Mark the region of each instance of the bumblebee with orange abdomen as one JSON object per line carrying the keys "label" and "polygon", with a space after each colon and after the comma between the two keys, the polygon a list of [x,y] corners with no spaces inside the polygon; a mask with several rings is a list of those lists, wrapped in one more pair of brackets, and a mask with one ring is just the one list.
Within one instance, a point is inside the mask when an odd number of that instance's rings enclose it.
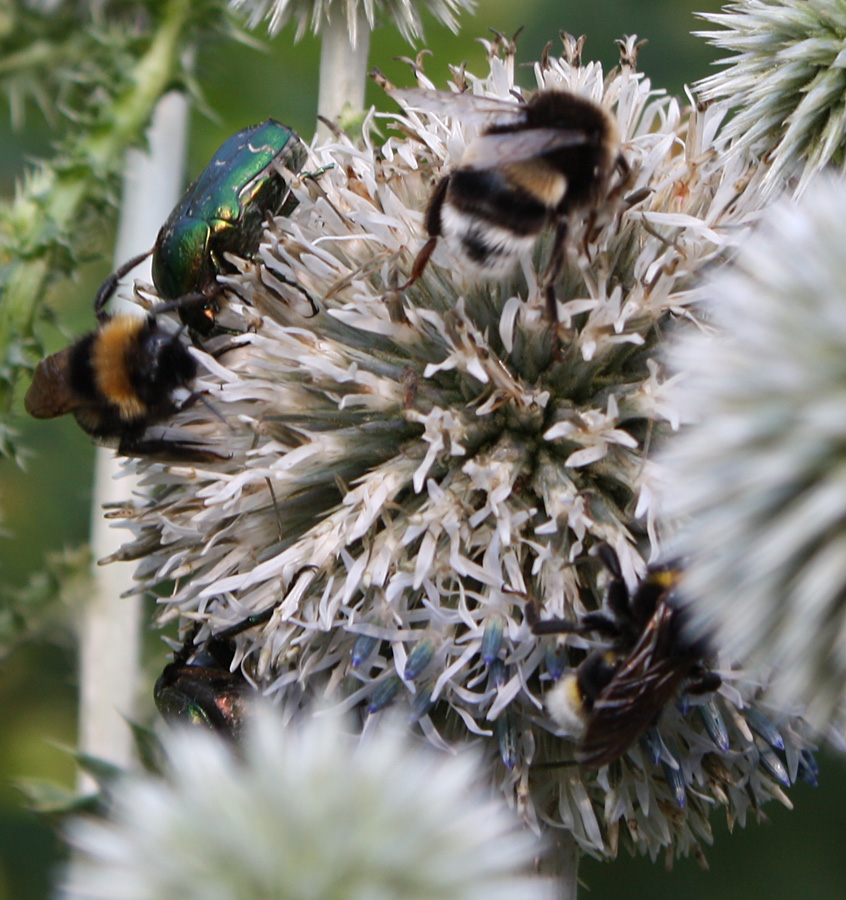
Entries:
{"label": "bumblebee with orange abdomen", "polygon": [[117,445],[123,455],[156,455],[161,453],[178,459],[205,458],[210,454],[201,445],[178,440],[170,441],[145,437],[148,427],[163,421],[182,408],[175,395],[179,388],[189,392],[197,371],[197,364],[178,333],[170,333],[152,315],[140,316],[124,314],[102,320],[100,327],[59,352],[47,357],[38,364],[24,401],[26,411],[35,418],[46,419],[72,413],[82,429],[100,442]]}
{"label": "bumblebee with orange abdomen", "polygon": [[613,171],[628,172],[628,166],[620,151],[618,130],[611,116],[593,101],[563,90],[539,90],[524,102],[516,103],[468,94],[411,89],[390,92],[406,106],[454,116],[467,123],[486,122],[482,132],[468,143],[458,166],[441,178],[431,197],[426,216],[426,230],[430,238],[416,258],[408,285],[421,276],[439,238],[466,268],[487,279],[507,275],[549,224],[555,227],[554,244],[542,285],[549,289],[562,268],[570,217],[574,212],[598,206],[608,193]]}

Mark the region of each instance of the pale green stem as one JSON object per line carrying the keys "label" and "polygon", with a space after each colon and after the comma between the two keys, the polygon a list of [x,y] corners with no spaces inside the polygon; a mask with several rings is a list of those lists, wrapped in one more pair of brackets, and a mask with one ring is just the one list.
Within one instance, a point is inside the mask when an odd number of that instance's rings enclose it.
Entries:
{"label": "pale green stem", "polygon": [[[332,122],[338,122],[344,113],[357,113],[363,109],[370,38],[370,27],[363,13],[359,12],[354,46],[352,42],[352,35],[345,17],[336,15],[321,28],[321,51],[319,83],[318,114]],[[322,123],[318,128],[318,136],[328,137],[328,130]]]}
{"label": "pale green stem", "polygon": [[[85,608],[80,625],[80,706],[79,743],[81,751],[125,767],[132,758],[132,738],[125,718],[133,718],[138,687],[140,636],[140,597],[121,597],[133,584],[134,563],[121,562],[95,567],[93,597]],[[184,95],[172,93],[162,98],[157,105],[148,134],[150,154],[132,150],[127,153],[119,229],[115,253],[115,265],[152,246],[158,231],[182,192],[187,131],[188,103]],[[121,468],[112,450],[99,449],[97,455],[94,500],[92,510],[91,541],[95,560],[115,552],[131,535],[104,518],[103,504],[127,500],[138,487],[133,477],[115,478]],[[150,260],[146,261],[131,276],[150,281]],[[125,302],[113,299],[112,309]]]}

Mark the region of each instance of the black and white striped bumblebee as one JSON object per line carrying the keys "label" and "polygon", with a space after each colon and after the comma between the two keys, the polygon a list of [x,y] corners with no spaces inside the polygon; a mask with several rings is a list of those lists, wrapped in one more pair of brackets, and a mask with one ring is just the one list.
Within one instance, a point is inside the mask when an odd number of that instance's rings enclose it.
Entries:
{"label": "black and white striped bumblebee", "polygon": [[522,102],[512,102],[462,93],[407,89],[391,91],[392,96],[408,107],[452,115],[464,123],[483,122],[482,132],[468,143],[458,165],[437,182],[426,213],[426,228],[429,238],[415,260],[408,285],[420,277],[439,238],[443,240],[452,254],[467,268],[482,277],[497,278],[508,273],[549,225],[555,228],[553,248],[541,286],[548,291],[561,270],[570,220],[574,212],[596,208],[607,196],[614,171],[627,175],[629,167],[621,153],[617,127],[611,116],[593,101],[565,90],[541,89]]}
{"label": "black and white striped bumblebee", "polygon": [[[191,389],[197,373],[197,363],[178,332],[169,332],[154,315],[102,314],[99,327],[69,346],[39,361],[24,399],[25,410],[34,418],[47,419],[72,413],[82,429],[102,444],[116,445],[122,455],[163,456],[170,458],[203,461],[221,456],[215,449],[198,442],[176,438],[168,439],[147,431],[150,427],[164,421],[193,399],[203,399]],[[187,396],[181,402],[178,398],[180,391]]]}
{"label": "black and white striped bumblebee", "polygon": [[721,677],[707,668],[708,641],[691,639],[684,631],[684,609],[679,605],[675,590],[680,574],[675,566],[652,566],[633,594],[627,589],[615,551],[603,544],[598,552],[612,575],[603,610],[584,615],[577,622],[559,618],[540,620],[532,603],[527,606],[527,617],[533,632],[538,635],[568,633],[596,635],[605,645],[591,651],[575,670],[560,678],[546,696],[546,709],[562,732],[577,739],[575,760],[582,765],[599,767],[621,757],[659,718],[662,711],[683,687],[690,694],[705,694],[719,689]]}

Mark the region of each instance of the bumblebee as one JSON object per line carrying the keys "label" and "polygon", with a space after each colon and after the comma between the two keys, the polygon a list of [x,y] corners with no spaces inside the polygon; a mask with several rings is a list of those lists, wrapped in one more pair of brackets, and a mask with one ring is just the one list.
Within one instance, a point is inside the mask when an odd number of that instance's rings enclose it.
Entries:
{"label": "bumblebee", "polygon": [[721,677],[707,668],[708,642],[691,640],[684,631],[684,612],[674,592],[680,573],[674,566],[651,567],[632,595],[624,582],[616,553],[604,544],[599,553],[612,575],[605,602],[606,610],[586,614],[577,622],[559,618],[540,620],[532,603],[527,606],[527,618],[535,635],[570,633],[593,634],[607,641],[607,647],[590,652],[574,671],[563,676],[546,696],[547,711],[562,731],[577,738],[576,761],[585,766],[600,767],[620,757],[659,719],[661,712],[683,686],[689,694],[711,693],[720,687]]}
{"label": "bumblebee", "polygon": [[25,410],[35,418],[48,420],[71,412],[83,430],[102,443],[116,445],[122,455],[163,455],[183,459],[205,459],[219,455],[197,443],[149,437],[145,434],[150,426],[165,420],[181,408],[174,393],[181,389],[190,392],[185,404],[199,397],[190,390],[197,371],[197,364],[178,333],[169,333],[152,315],[142,316],[125,314],[103,319],[98,329],[84,336],[73,344],[39,362],[24,400]]}
{"label": "bumblebee", "polygon": [[575,211],[596,208],[608,194],[610,181],[615,169],[625,176],[629,168],[620,151],[617,127],[607,112],[590,100],[562,90],[540,90],[524,102],[514,103],[466,94],[411,89],[392,91],[392,95],[408,106],[454,116],[465,122],[487,122],[480,134],[467,145],[459,165],[437,182],[426,212],[427,241],[414,262],[408,286],[421,276],[438,239],[443,239],[452,253],[480,277],[495,278],[504,276],[533,245],[544,229],[553,224],[555,231],[552,254],[542,284],[552,302],[551,287],[562,268],[570,218]]}

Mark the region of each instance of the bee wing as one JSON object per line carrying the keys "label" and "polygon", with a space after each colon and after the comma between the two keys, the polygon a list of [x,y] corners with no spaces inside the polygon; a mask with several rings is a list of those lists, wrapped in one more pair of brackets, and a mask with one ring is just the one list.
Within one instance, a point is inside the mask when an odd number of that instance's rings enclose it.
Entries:
{"label": "bee wing", "polygon": [[687,675],[685,667],[665,653],[667,631],[674,610],[663,603],[656,611],[632,652],[600,694],[590,712],[586,729],[576,755],[580,764],[597,767],[609,763],[623,754],[653,722]]}
{"label": "bee wing", "polygon": [[489,169],[533,160],[553,151],[568,147],[581,146],[587,143],[588,138],[584,131],[558,128],[536,128],[511,132],[484,134],[473,139],[467,147],[461,161],[461,166],[476,169]]}
{"label": "bee wing", "polygon": [[70,364],[73,345],[40,361],[35,370],[32,382],[25,395],[24,404],[27,413],[35,418],[46,419],[60,416],[79,408],[84,402],[70,386]]}
{"label": "bee wing", "polygon": [[459,118],[467,124],[490,124],[492,119],[519,119],[525,115],[525,107],[519,103],[465,93],[412,89],[394,89],[390,95],[407,107]]}

